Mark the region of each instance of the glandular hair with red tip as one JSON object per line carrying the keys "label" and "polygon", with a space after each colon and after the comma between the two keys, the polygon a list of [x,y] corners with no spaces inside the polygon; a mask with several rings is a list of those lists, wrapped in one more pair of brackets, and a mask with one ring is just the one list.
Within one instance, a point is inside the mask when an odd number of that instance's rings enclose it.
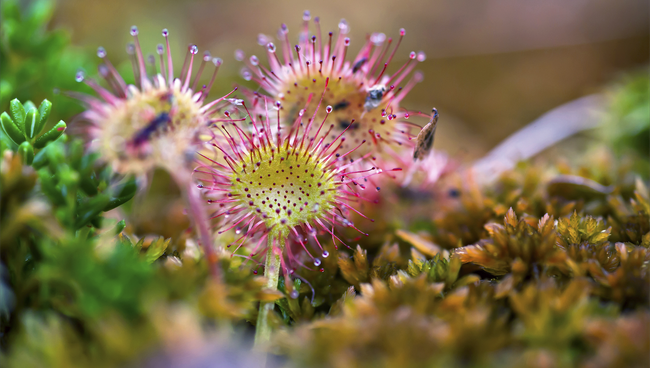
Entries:
{"label": "glandular hair with red tip", "polygon": [[[233,243],[235,251],[244,244],[253,246],[251,254],[264,255],[270,242],[278,252],[290,251],[286,244],[299,243],[316,265],[320,264],[317,252],[323,257],[329,255],[320,241],[330,239],[336,248],[341,244],[347,245],[337,234],[336,229],[341,226],[354,228],[363,234],[347,217],[350,211],[359,213],[355,206],[361,196],[365,179],[383,172],[366,160],[350,160],[356,155],[355,148],[348,150],[342,149],[348,130],[343,131],[326,144],[325,139],[331,131],[332,125],[326,118],[314,120],[320,110],[332,110],[331,106],[322,107],[322,96],[310,118],[302,111],[298,113],[298,122],[290,127],[282,127],[280,111],[276,106],[267,104],[262,119],[250,113],[244,102],[243,107],[247,114],[247,119],[234,119],[230,112],[226,115],[231,121],[225,120],[214,128],[213,154],[205,153],[201,164],[195,170],[211,206],[217,207],[211,217],[216,221],[219,234],[232,230],[240,237]],[[285,265],[300,261],[299,257],[290,254],[282,260]]]}
{"label": "glandular hair with red tip", "polygon": [[[205,132],[211,116],[225,103],[225,96],[206,104],[206,100],[222,60],[218,58],[212,58],[209,53],[204,53],[201,63],[192,83],[192,73],[195,68],[195,57],[198,52],[197,45],[189,45],[180,76],[174,78],[174,70],[167,29],[161,31],[166,43],[157,45],[156,52],[160,58],[157,66],[155,56],[149,55],[146,65],[138,37],[138,28],[134,26],[129,30],[135,41],[127,46],[127,50],[132,60],[135,79],[135,85],[127,85],[122,77],[108,59],[106,50],[100,46],[96,54],[103,60],[99,67],[99,74],[105,80],[104,86],[79,71],[75,77],[78,82],[84,82],[94,90],[98,97],[72,92],[65,93],[78,99],[86,106],[86,110],[80,115],[80,119],[89,123],[85,131],[90,141],[90,147],[100,153],[102,159],[111,164],[114,170],[120,173],[142,175],[156,167],[172,170],[182,169],[185,165],[190,172],[195,153],[202,144],[201,136],[204,131],[209,139],[209,131]],[[213,63],[214,69],[210,82],[197,90],[197,84],[207,63]]]}
{"label": "glandular hair with red tip", "polygon": [[[399,105],[414,85],[422,80],[422,73],[413,71],[417,63],[425,60],[424,53],[410,52],[405,63],[394,70],[393,61],[405,32],[402,28],[396,41],[380,33],[374,33],[368,36],[355,58],[348,58],[348,49],[353,42],[348,36],[349,27],[345,19],[339,22],[338,33],[322,33],[319,18],[314,18],[314,34],[310,33],[311,15],[306,11],[303,16],[303,24],[299,32],[298,43],[294,45],[290,43],[288,27],[283,24],[278,32],[280,45],[276,46],[269,36],[260,35],[257,42],[264,46],[268,61],[266,65],[254,55],[247,58],[241,50],[237,51],[236,58],[245,63],[241,73],[245,79],[255,81],[269,96],[249,91],[248,96],[252,103],[251,109],[256,112],[264,110],[264,100],[281,101],[284,110],[283,125],[288,126],[294,124],[299,111],[304,110],[309,117],[315,110],[313,104],[309,104],[310,96],[320,94],[329,78],[329,83],[323,98],[324,103],[333,107],[328,117],[334,126],[328,138],[332,139],[349,127],[343,147],[350,150],[364,140],[370,142],[358,150],[359,154],[387,152],[391,155],[403,145],[412,150],[412,140],[420,127],[408,121],[409,116],[418,116],[419,112],[409,112]],[[322,108],[316,116],[317,120],[324,118],[326,113]]]}

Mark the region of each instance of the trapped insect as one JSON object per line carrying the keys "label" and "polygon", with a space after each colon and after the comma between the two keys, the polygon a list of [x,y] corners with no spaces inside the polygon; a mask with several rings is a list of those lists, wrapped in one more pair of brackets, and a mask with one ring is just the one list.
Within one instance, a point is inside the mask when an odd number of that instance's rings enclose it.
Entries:
{"label": "trapped insect", "polygon": [[369,89],[367,94],[364,106],[366,111],[370,111],[380,105],[384,95],[386,91],[386,87],[383,85],[376,85]]}
{"label": "trapped insect", "polygon": [[431,119],[428,124],[424,126],[417,136],[416,141],[416,145],[414,149],[413,159],[416,160],[424,158],[426,154],[430,151],[433,145],[438,119],[438,112],[436,108],[432,108],[432,115]]}

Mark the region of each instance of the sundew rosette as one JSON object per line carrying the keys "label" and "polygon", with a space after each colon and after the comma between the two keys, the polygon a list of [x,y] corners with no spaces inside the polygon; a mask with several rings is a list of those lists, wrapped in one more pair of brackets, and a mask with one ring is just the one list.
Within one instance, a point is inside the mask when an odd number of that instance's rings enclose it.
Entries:
{"label": "sundew rosette", "polygon": [[[399,30],[399,39],[395,42],[381,33],[370,34],[354,59],[347,55],[352,40],[348,37],[349,27],[345,20],[341,20],[337,36],[332,31],[323,36],[318,17],[314,18],[315,34],[310,36],[309,23],[311,19],[309,12],[305,12],[297,44],[291,46],[287,27],[284,23],[278,32],[279,47],[267,36],[261,34],[258,38],[258,43],[266,48],[268,64],[264,65],[256,55],[246,57],[242,51],[236,51],[236,58],[246,63],[241,73],[245,79],[254,80],[269,96],[254,92],[248,92],[254,111],[263,110],[264,100],[279,101],[284,111],[283,125],[293,124],[299,111],[305,110],[308,117],[315,112],[315,107],[309,103],[312,96],[319,95],[324,88],[326,79],[330,80],[322,101],[333,108],[329,118],[336,125],[328,138],[333,139],[342,131],[349,127],[343,149],[351,149],[366,139],[370,144],[361,147],[356,153],[377,159],[372,156],[383,152],[391,155],[403,145],[413,148],[412,139],[420,128],[406,119],[420,113],[404,109],[399,105],[412,88],[423,79],[422,73],[413,71],[417,63],[425,60],[424,53],[409,52],[407,62],[389,76],[388,72],[405,33],[404,29]],[[315,116],[317,120],[322,120],[326,112],[321,109]]]}
{"label": "sundew rosette", "polygon": [[[204,156],[205,163],[194,169],[209,200],[210,205],[216,208],[211,218],[216,221],[219,235],[232,230],[240,237],[232,244],[237,249],[248,242],[253,244],[247,259],[265,258],[264,274],[268,279],[268,287],[276,290],[281,269],[288,275],[294,264],[302,265],[300,258],[291,253],[291,243],[298,243],[317,268],[321,263],[321,258],[329,255],[321,243],[320,234],[330,237],[335,247],[345,243],[336,233],[336,227],[350,227],[365,235],[347,217],[350,212],[361,213],[353,206],[364,197],[359,192],[367,188],[366,178],[384,172],[363,158],[356,160],[351,157],[367,142],[363,141],[351,149],[344,149],[349,126],[330,141],[326,141],[334,126],[327,119],[333,112],[333,106],[321,107],[325,92],[330,81],[326,78],[320,100],[309,118],[304,109],[297,113],[297,123],[283,128],[279,104],[270,107],[266,104],[262,120],[250,113],[244,104],[249,119],[234,119],[230,113],[224,113],[231,121],[214,124],[214,157]],[[273,303],[262,304],[258,321],[257,343],[267,342],[269,334],[268,314],[273,308]],[[320,110],[324,111],[323,118],[318,119]]]}
{"label": "sundew rosette", "polygon": [[[89,140],[89,149],[99,153],[104,161],[111,165],[114,171],[123,174],[132,174],[144,179],[157,167],[167,171],[179,186],[187,202],[213,273],[217,274],[218,270],[206,214],[198,192],[192,182],[191,169],[197,153],[205,143],[203,138],[210,137],[209,127],[212,117],[220,108],[219,104],[226,96],[207,103],[206,99],[212,87],[221,62],[220,58],[213,58],[206,52],[192,83],[193,62],[198,51],[197,45],[189,45],[179,78],[174,77],[174,70],[167,29],[162,30],[166,45],[159,44],[156,50],[159,57],[159,66],[153,54],[149,56],[146,64],[138,39],[138,29],[134,26],[130,31],[135,43],[126,46],[133,65],[135,85],[128,85],[109,60],[105,48],[99,47],[97,54],[103,61],[99,68],[99,73],[108,85],[108,90],[82,72],[77,73],[76,80],[88,85],[96,92],[97,97],[68,91],[88,108],[80,115],[80,119],[88,123],[84,130]],[[215,67],[210,82],[197,90],[198,82],[205,67],[210,61]]]}
{"label": "sundew rosette", "polygon": [[[232,230],[241,235],[236,244],[243,244],[244,240],[258,233],[263,234],[258,243],[282,248],[288,239],[293,237],[304,246],[303,238],[310,238],[323,251],[317,235],[325,233],[330,235],[335,246],[346,243],[332,231],[333,227],[342,226],[357,228],[344,216],[350,211],[357,212],[354,205],[361,197],[362,190],[369,189],[366,178],[385,172],[363,158],[356,160],[356,152],[368,142],[362,141],[350,150],[343,149],[350,128],[342,131],[330,143],[325,140],[335,126],[327,121],[333,110],[332,106],[322,107],[322,98],[309,119],[303,109],[298,114],[298,123],[288,127],[282,127],[280,113],[276,106],[266,106],[265,118],[259,119],[250,113],[249,119],[234,119],[229,111],[224,113],[231,120],[223,119],[221,123],[213,125],[214,138],[211,142],[215,153],[211,158],[203,154],[203,162],[195,171],[208,198],[208,203],[218,208],[211,217],[219,224],[219,234]],[[320,110],[325,110],[324,118],[317,120]],[[260,254],[260,248],[256,248],[253,253]],[[398,171],[402,169],[394,168],[389,171]],[[366,166],[361,170],[356,170],[360,166]]]}
{"label": "sundew rosette", "polygon": [[[167,29],[162,31],[167,47],[159,44],[156,51],[159,56],[159,70],[154,56],[150,54],[146,64],[138,39],[138,29],[132,26],[131,33],[136,43],[126,46],[133,65],[135,85],[128,85],[106,57],[106,50],[100,46],[97,53],[103,62],[99,67],[99,72],[111,90],[104,88],[80,71],[76,77],[79,82],[83,81],[97,93],[98,97],[79,94],[73,94],[88,107],[79,118],[89,123],[86,132],[90,141],[90,147],[98,152],[117,172],[142,175],[157,167],[173,171],[187,167],[194,158],[195,153],[202,143],[201,136],[209,125],[210,118],[218,109],[218,104],[224,97],[205,104],[222,59],[211,57],[207,51],[204,55],[197,74],[191,84],[194,59],[199,50],[196,45],[189,45],[180,76],[175,79]],[[197,91],[197,84],[206,64],[211,62],[215,66],[211,81]]]}

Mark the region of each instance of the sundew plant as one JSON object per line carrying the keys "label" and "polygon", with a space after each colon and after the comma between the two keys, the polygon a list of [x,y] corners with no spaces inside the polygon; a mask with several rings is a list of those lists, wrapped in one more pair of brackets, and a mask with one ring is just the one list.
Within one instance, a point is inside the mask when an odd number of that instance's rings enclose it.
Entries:
{"label": "sundew plant", "polygon": [[[9,367],[646,367],[650,362],[650,174],[648,157],[650,84],[646,60],[642,71],[630,67],[593,90],[596,94],[565,103],[534,122],[522,121],[519,129],[489,152],[475,132],[485,127],[458,128],[471,120],[449,101],[468,74],[483,84],[487,75],[467,69],[442,91],[444,61],[431,53],[436,39],[426,32],[415,7],[390,15],[409,28],[374,20],[354,6],[340,11],[341,20],[321,18],[280,4],[266,16],[280,25],[272,37],[266,22],[236,17],[250,33],[194,34],[198,44],[186,44],[188,29],[207,24],[179,21],[162,24],[135,6],[127,18],[143,26],[124,25],[125,52],[103,36],[102,22],[91,28],[106,44],[87,48],[59,23],[70,3],[3,1],[0,50],[2,112],[0,140],[0,366]],[[509,94],[492,91],[481,96],[499,105]],[[211,14],[211,4],[197,3],[182,10]],[[519,84],[516,67],[508,80],[521,92],[529,79]],[[174,4],[160,3],[160,13],[181,11]],[[467,89],[462,98],[481,93]],[[466,59],[453,62],[461,71]]]}

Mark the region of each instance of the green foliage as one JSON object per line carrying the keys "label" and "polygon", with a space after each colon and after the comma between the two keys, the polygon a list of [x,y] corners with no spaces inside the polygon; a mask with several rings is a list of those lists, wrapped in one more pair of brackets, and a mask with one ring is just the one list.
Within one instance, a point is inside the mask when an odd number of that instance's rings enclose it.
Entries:
{"label": "green foliage", "polygon": [[650,79],[646,69],[644,71],[629,75],[622,79],[611,93],[607,118],[600,131],[603,138],[620,154],[635,152],[641,157],[647,159],[650,155],[650,143],[647,138],[650,134]]}
{"label": "green foliage", "polygon": [[96,162],[97,154],[85,154],[82,141],[76,140],[67,144],[58,141],[50,145],[36,156],[33,166],[37,168],[42,190],[54,207],[56,216],[64,227],[74,230],[78,230],[87,225],[92,225],[97,228],[101,227],[101,213],[113,209],[129,200],[135,195],[137,188],[134,178],[116,181],[109,168],[98,168]]}
{"label": "green foliage", "polygon": [[554,219],[546,215],[534,226],[530,224],[524,219],[518,219],[511,208],[504,218],[503,225],[492,223],[485,225],[489,235],[489,239],[483,240],[477,244],[456,249],[456,253],[464,263],[474,263],[494,275],[499,276],[512,272],[515,277],[522,278],[532,273],[538,273],[543,266],[562,265],[566,257],[564,253],[557,250],[555,246]]}
{"label": "green foliage", "polygon": [[442,284],[446,290],[455,287],[460,287],[475,283],[481,279],[476,275],[468,275],[458,278],[461,265],[461,261],[459,257],[455,256],[448,259],[443,257],[440,253],[436,254],[433,258],[428,260],[421,254],[412,248],[412,260],[409,260],[407,272],[411,277],[416,277],[422,274],[426,277],[427,281],[438,287]]}
{"label": "green foliage", "polygon": [[[178,334],[182,328],[189,328],[187,314],[222,322],[255,317],[256,301],[276,299],[282,295],[264,290],[265,281],[253,275],[249,268],[223,259],[224,278],[222,282],[210,279],[205,260],[195,260],[189,252],[182,260],[169,252],[170,239],[159,238],[151,240],[126,234],[123,219],[110,229],[85,228],[75,231],[66,215],[70,212],[67,203],[56,204],[52,193],[43,195],[44,183],[32,167],[23,165],[19,156],[8,150],[3,153],[1,184],[0,230],[1,246],[0,287],[3,294],[0,309],[1,345],[11,348],[0,356],[0,364],[10,367],[37,366],[54,366],[109,367],[124,364],[136,358],[145,350],[150,349]],[[86,174],[75,152],[82,147],[63,138],[46,148],[51,151],[40,170],[79,177]],[[91,200],[99,194],[109,192],[110,184],[102,179],[94,196],[76,193]],[[83,192],[82,187],[60,177],[67,189]],[[95,162],[93,157],[83,156],[80,161]],[[101,180],[103,173],[90,175],[94,179]],[[199,321],[189,322],[200,330]],[[179,315],[179,308],[187,310]],[[88,207],[74,204],[79,208]]]}
{"label": "green foliage", "polygon": [[[55,89],[68,90],[78,88],[74,79],[77,69],[91,67],[86,55],[71,47],[69,34],[63,30],[46,30],[54,11],[54,0],[40,0],[25,2],[14,0],[6,0],[1,3],[0,67],[0,109],[7,110],[10,98],[15,97],[23,101],[31,99],[52,99],[52,94]],[[70,99],[56,97],[57,108],[53,115],[56,121],[67,118],[80,111],[79,105]]]}
{"label": "green foliage", "polygon": [[608,271],[594,262],[590,262],[590,272],[598,284],[595,294],[604,299],[615,301],[625,308],[633,308],[639,306],[648,307],[650,298],[650,273],[648,269],[648,264],[650,261],[650,249],[639,246],[626,247],[623,243],[616,243],[616,249],[617,255],[620,260],[620,266],[612,271]]}
{"label": "green foliage", "polygon": [[53,307],[66,315],[87,318],[96,318],[110,311],[119,313],[127,318],[133,318],[144,312],[140,301],[151,282],[154,272],[146,258],[140,257],[137,248],[117,241],[107,254],[98,255],[93,246],[87,240],[75,237],[64,240],[61,244],[43,244],[41,250],[43,259],[34,276],[43,289],[39,296],[51,303]]}
{"label": "green foliage", "polygon": [[367,251],[358,246],[355,251],[352,260],[346,253],[340,253],[338,263],[342,275],[345,280],[356,287],[362,283],[367,282],[374,278],[385,280],[389,277],[397,272],[396,263],[400,262],[399,251],[397,245],[389,246],[388,244],[384,244],[371,264],[369,265]]}
{"label": "green foliage", "polygon": [[425,277],[412,278],[404,274],[391,277],[388,282],[373,280],[371,284],[363,284],[360,296],[351,291],[345,293],[336,317],[321,320],[297,327],[293,330],[286,329],[280,332],[275,340],[280,350],[291,357],[291,366],[331,367],[336,366],[365,367],[389,366],[402,367],[438,366],[459,366],[463,361],[478,365],[489,363],[491,354],[506,346],[508,339],[503,334],[506,320],[490,307],[489,301],[493,300],[489,285],[485,284],[466,286],[458,289],[445,298],[441,297],[439,288],[431,287]]}
{"label": "green foliage", "polygon": [[307,296],[304,296],[300,302],[299,299],[300,294],[299,291],[302,283],[300,279],[292,280],[287,280],[283,278],[280,280],[278,288],[280,292],[284,293],[286,297],[275,301],[280,310],[284,323],[288,324],[292,321],[309,321],[314,316],[315,308],[319,305],[314,305]]}
{"label": "green foliage", "polygon": [[569,218],[562,218],[558,220],[557,228],[558,236],[557,243],[558,247],[567,252],[567,256],[573,261],[579,264],[584,269],[591,259],[596,260],[602,267],[608,271],[613,271],[618,267],[619,261],[618,257],[612,245],[607,241],[610,235],[611,227],[606,229],[602,220],[597,220],[590,216],[580,217],[575,213]]}
{"label": "green foliage", "polygon": [[1,116],[2,135],[1,139],[6,142],[11,146],[18,146],[18,151],[26,165],[31,165],[34,158],[35,149],[42,149],[50,143],[56,140],[63,134],[67,127],[64,121],[60,121],[49,130],[40,135],[45,126],[52,109],[52,104],[47,100],[43,100],[38,109],[30,100],[23,104],[17,99],[10,101],[10,114],[3,112]]}
{"label": "green foliage", "polygon": [[612,210],[609,214],[608,221],[613,226],[612,235],[612,240],[642,246],[646,248],[650,248],[650,196],[646,185],[642,180],[637,180],[632,198],[625,200],[621,194],[613,195],[608,198],[608,203]]}
{"label": "green foliage", "polygon": [[583,208],[587,199],[593,202],[604,199],[606,194],[594,198],[591,191],[585,190],[583,183],[576,183],[575,177],[557,176],[549,177],[549,173],[538,165],[522,162],[513,170],[504,172],[494,185],[482,187],[470,176],[453,184],[458,190],[458,199],[443,205],[444,209],[436,214],[434,220],[435,229],[433,233],[433,240],[441,246],[448,249],[475,243],[489,234],[484,225],[500,220],[511,207],[516,213],[524,213],[537,219],[547,214],[556,218],[568,215]]}

